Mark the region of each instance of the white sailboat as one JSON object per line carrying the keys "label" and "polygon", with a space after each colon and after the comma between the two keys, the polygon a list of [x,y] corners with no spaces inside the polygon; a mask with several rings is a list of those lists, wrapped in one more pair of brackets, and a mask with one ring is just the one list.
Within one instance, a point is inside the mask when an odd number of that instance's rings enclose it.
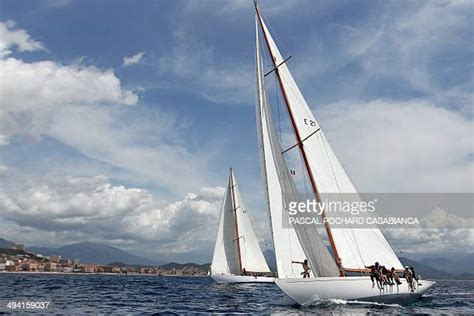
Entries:
{"label": "white sailboat", "polygon": [[[433,282],[424,280],[412,293],[404,278],[401,285],[383,287],[373,286],[365,267],[377,261],[389,268],[393,267],[399,271],[404,269],[395,253],[378,228],[332,228],[326,223],[325,228],[332,251],[332,255],[322,240],[316,225],[292,225],[285,227],[289,215],[285,207],[291,200],[296,201],[300,198],[297,188],[285,162],[284,155],[289,150],[298,150],[316,200],[321,202],[321,194],[357,194],[356,189],[335,155],[291,74],[286,64],[287,59],[282,57],[260,13],[256,2],[256,17],[257,122],[262,168],[271,223],[278,273],[278,278],[274,281],[287,295],[300,304],[305,304],[322,299],[337,299],[399,303],[409,303],[415,301],[432,286]],[[296,143],[283,152],[276,133],[265,91],[265,77],[262,60],[261,43],[265,46],[274,66],[270,72],[274,72],[289,115]],[[312,274],[310,278],[302,279],[301,274],[301,265],[295,266],[292,261],[302,261],[308,259]],[[355,273],[359,275],[349,276]]]}
{"label": "white sailboat", "polygon": [[273,282],[273,277],[265,276],[272,274],[264,257],[252,226],[248,211],[239,189],[233,170],[231,168],[222,206],[218,230],[211,267],[211,277],[218,283],[252,283]]}

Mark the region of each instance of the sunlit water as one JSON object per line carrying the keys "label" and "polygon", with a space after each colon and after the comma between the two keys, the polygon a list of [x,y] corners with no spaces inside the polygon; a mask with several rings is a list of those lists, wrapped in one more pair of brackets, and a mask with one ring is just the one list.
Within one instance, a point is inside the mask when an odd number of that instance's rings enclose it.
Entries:
{"label": "sunlit water", "polygon": [[10,312],[6,307],[7,301],[51,301],[48,312],[63,313],[207,313],[281,313],[285,314],[308,313],[365,313],[369,312],[382,313],[474,313],[474,281],[451,281],[439,280],[421,301],[409,306],[389,305],[339,300],[322,301],[303,307],[296,305],[273,284],[236,284],[230,285],[216,284],[209,278],[173,277],[163,277],[139,275],[132,276],[118,275],[73,275],[0,273],[0,312]]}

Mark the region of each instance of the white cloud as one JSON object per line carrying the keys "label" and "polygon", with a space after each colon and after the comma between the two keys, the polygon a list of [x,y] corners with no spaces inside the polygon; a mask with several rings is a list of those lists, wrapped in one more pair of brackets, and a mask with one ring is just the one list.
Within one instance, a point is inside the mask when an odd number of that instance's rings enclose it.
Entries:
{"label": "white cloud", "polygon": [[[323,97],[334,99],[368,99],[381,97],[382,94],[406,98],[414,95],[431,100],[438,104],[463,110],[468,115],[472,115],[472,90],[471,83],[472,71],[465,67],[471,62],[472,48],[464,43],[473,36],[472,19],[472,3],[468,1],[430,1],[428,2],[412,2],[402,6],[392,2],[385,2],[365,18],[352,21],[336,21],[326,24],[309,35],[305,45],[299,48],[300,52],[294,52],[300,61],[292,66],[303,87],[309,82],[306,96],[319,100]],[[323,86],[313,89],[315,81]]]}
{"label": "white cloud", "polygon": [[1,164],[0,165],[0,174],[7,172],[9,168],[5,165]]}
{"label": "white cloud", "polygon": [[21,227],[18,232],[10,232],[9,238],[19,242],[27,242],[33,240],[35,244],[52,244],[50,238],[54,238],[53,242],[60,240],[65,243],[81,240],[97,241],[118,245],[148,249],[151,255],[160,255],[183,254],[210,250],[214,240],[224,187],[204,188],[196,194],[190,193],[183,199],[175,202],[159,201],[149,192],[143,189],[112,185],[105,176],[100,175],[93,177],[47,177],[36,179],[31,179],[29,185],[20,191],[0,193],[0,218],[15,224],[9,226]]}
{"label": "white cloud", "polygon": [[[185,127],[189,125],[186,118],[176,119],[173,113],[161,111],[156,106],[151,114],[143,115],[144,109],[136,110],[134,116],[118,105],[136,105],[139,97],[131,91],[123,88],[120,80],[112,70],[103,70],[93,66],[84,66],[80,64],[65,65],[52,61],[26,62],[12,57],[0,60],[0,140],[0,144],[9,145],[14,136],[40,141],[43,134],[49,136],[91,158],[126,171],[129,178],[144,182],[153,181],[156,185],[172,194],[179,194],[203,186],[203,172],[207,158],[197,153],[190,153],[185,147],[178,134]],[[138,117],[140,122],[134,121]]]}
{"label": "white cloud", "polygon": [[209,100],[220,104],[225,103],[237,103],[235,104],[248,103],[253,97],[253,66],[251,63],[253,59],[247,63],[230,58],[220,57],[220,55],[215,53],[214,48],[201,41],[194,39],[187,33],[183,31],[176,31],[174,35],[174,46],[169,53],[160,57],[157,61],[158,70],[166,76],[166,82],[169,84],[175,84],[181,89],[187,89],[193,93],[197,93]]}
{"label": "white cloud", "polygon": [[16,134],[38,140],[49,127],[56,112],[68,106],[79,106],[100,103],[113,103],[129,105],[137,104],[138,97],[129,90],[123,90],[119,79],[109,70],[104,71],[94,67],[77,66],[73,65],[66,66],[50,61],[27,63],[15,58],[8,58],[0,60],[0,124],[0,138],[3,144],[7,144],[10,138]]}
{"label": "white cloud", "polygon": [[123,66],[128,66],[140,63],[141,62],[143,57],[144,57],[145,52],[140,52],[132,56],[127,56],[123,58]]}
{"label": "white cloud", "polygon": [[429,211],[427,215],[419,219],[420,223],[419,228],[405,228],[389,229],[383,230],[395,249],[415,253],[470,252],[474,250],[474,218],[463,218],[458,216],[443,209],[436,208]]}
{"label": "white cloud", "polygon": [[88,157],[119,168],[128,172],[130,181],[135,182],[140,181],[147,182],[151,181],[156,185],[170,194],[176,194],[180,195],[205,185],[205,174],[207,159],[201,152],[190,152],[183,144],[179,134],[185,127],[173,114],[155,109],[154,115],[138,116],[137,121],[131,120],[127,108],[121,112],[121,108],[111,109],[107,107],[87,106],[80,107],[68,107],[56,112],[52,117],[52,123],[48,130],[48,135],[71,147],[76,149]]}
{"label": "white cloud", "polygon": [[418,100],[402,101],[379,100],[375,101],[355,103],[347,101],[326,105],[315,110],[316,115],[336,153],[360,190],[364,192],[474,192],[474,183],[472,177],[474,170],[472,157],[473,145],[472,138],[473,120],[456,111],[446,109],[428,101]]}
{"label": "white cloud", "polygon": [[[204,0],[198,1],[188,0],[183,7],[183,12],[186,14],[205,13],[224,17],[227,19],[232,19],[237,20],[250,13],[254,12],[254,5],[253,1],[241,0],[226,1],[212,0]],[[270,1],[259,1],[259,6],[263,14],[276,16],[287,15],[293,17],[296,15],[307,14],[320,10],[328,4],[323,3],[316,3],[315,1],[307,0],[294,0],[290,1],[282,0],[272,0]]]}
{"label": "white cloud", "polygon": [[[428,214],[420,220],[420,225],[425,228],[444,228],[453,229],[470,228],[474,229],[474,218],[463,218],[456,215],[438,207],[428,212]],[[470,241],[474,244],[474,239]]]}
{"label": "white cloud", "polygon": [[23,29],[15,29],[16,23],[10,20],[11,21],[1,22],[0,20],[0,58],[4,58],[12,53],[11,49],[15,47],[21,52],[27,51],[44,50],[43,44],[35,40],[31,39],[30,35]]}

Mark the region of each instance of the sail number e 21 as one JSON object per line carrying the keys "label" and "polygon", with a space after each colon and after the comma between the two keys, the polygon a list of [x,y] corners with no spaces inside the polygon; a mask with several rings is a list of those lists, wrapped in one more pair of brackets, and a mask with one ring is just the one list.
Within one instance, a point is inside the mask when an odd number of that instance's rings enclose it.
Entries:
{"label": "sail number e 21", "polygon": [[308,125],[312,127],[316,127],[316,122],[315,120],[311,120],[306,118],[304,118],[304,121],[305,125]]}

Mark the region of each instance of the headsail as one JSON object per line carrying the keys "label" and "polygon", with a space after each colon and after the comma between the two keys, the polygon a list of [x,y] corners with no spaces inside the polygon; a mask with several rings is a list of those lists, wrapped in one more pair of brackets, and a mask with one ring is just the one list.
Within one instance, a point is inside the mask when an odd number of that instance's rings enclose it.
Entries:
{"label": "headsail", "polygon": [[262,169],[266,186],[268,204],[279,278],[291,278],[300,277],[302,266],[292,264],[293,260],[298,261],[309,260],[313,275],[318,276],[337,276],[338,271],[336,266],[321,238],[315,226],[298,225],[296,228],[289,224],[287,208],[283,207],[288,203],[288,193],[292,192],[291,196],[292,200],[299,199],[298,192],[284,160],[278,138],[276,134],[266,96],[259,40],[258,22],[256,20],[256,54],[257,76],[257,98],[256,102],[257,121]]}
{"label": "headsail", "polygon": [[230,184],[231,178],[229,174],[229,181],[226,189],[222,206],[217,236],[216,239],[213,257],[211,265],[211,272],[214,274],[240,274],[240,267],[238,250],[236,244],[236,235],[233,210],[232,191],[231,193]]}
{"label": "headsail", "polygon": [[255,234],[249,214],[245,203],[243,199],[236,179],[233,171],[231,171],[232,183],[234,187],[234,205],[236,214],[238,230],[238,242],[240,249],[241,260],[243,269],[245,268],[247,272],[260,272],[262,273],[271,272],[264,257],[260,246]]}
{"label": "headsail", "polygon": [[[263,20],[259,19],[266,41],[274,62],[279,67],[276,71],[288,102],[287,106],[293,121],[295,132],[299,133],[306,160],[308,172],[315,182],[319,193],[342,194],[348,193],[353,194],[357,193],[356,189],[335,155],[314,116],[292,76]],[[387,266],[398,268],[402,268],[401,263],[388,243],[378,228],[336,228],[330,230],[331,238],[340,260],[343,268],[358,269],[377,261]]]}
{"label": "headsail", "polygon": [[249,272],[259,272],[263,273],[270,272],[256,237],[249,217],[234,174],[231,170],[226,191],[224,196],[218,230],[211,267],[212,274],[223,274],[240,275],[243,269]]}

